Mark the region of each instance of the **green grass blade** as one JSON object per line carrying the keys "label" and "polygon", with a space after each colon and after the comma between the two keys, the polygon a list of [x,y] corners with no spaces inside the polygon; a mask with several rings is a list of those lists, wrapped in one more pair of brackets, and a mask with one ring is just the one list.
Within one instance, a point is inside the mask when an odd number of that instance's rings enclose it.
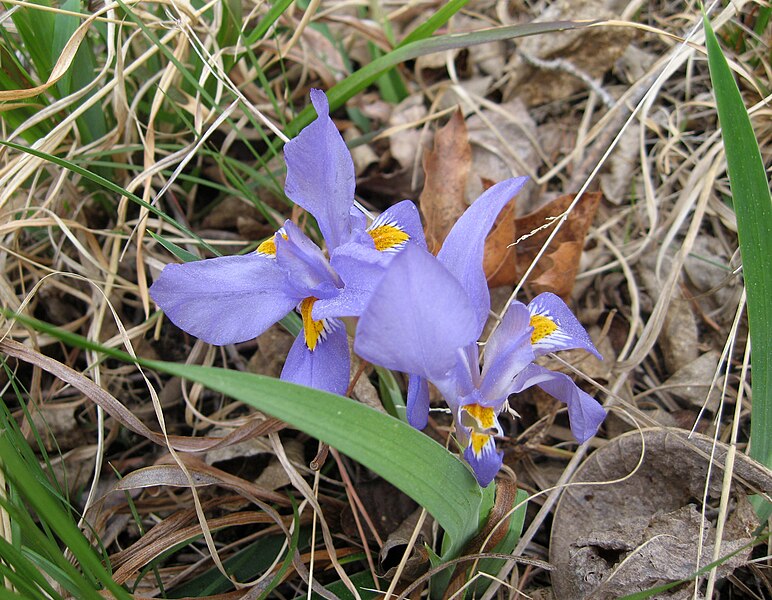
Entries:
{"label": "green grass blade", "polygon": [[736,216],[747,296],[752,353],[751,359],[752,371],[751,456],[768,467],[772,466],[772,368],[772,272],[769,268],[769,261],[772,256],[772,197],[757,142],[741,95],[707,17],[703,15],[711,79],[714,89],[727,162],[727,168]]}
{"label": "green grass blade", "polygon": [[33,5],[38,4],[48,7],[52,4],[45,0],[32,2],[27,6],[21,7],[12,14],[12,19],[20,37],[25,51],[24,55],[28,56],[35,68],[38,84],[47,81],[57,57],[53,56],[51,45],[54,35],[54,14],[50,12],[36,9]]}
{"label": "green grass blade", "polygon": [[[67,513],[62,508],[60,504],[36,478],[29,475],[29,468],[16,449],[16,444],[12,442],[9,431],[0,433],[0,455],[5,476],[26,502],[48,526],[72,553],[85,572],[81,574],[63,557],[59,548],[55,544],[48,556],[58,560],[57,566],[70,585],[69,590],[76,591],[78,598],[98,600],[102,597],[91,582],[92,577],[119,599],[129,599],[129,595],[122,587],[115,583],[90,545]],[[45,545],[51,545],[52,541],[46,539],[23,510],[3,501],[5,507],[12,519],[27,519],[27,524],[22,531],[27,535],[36,534],[39,541]]]}
{"label": "green grass blade", "polygon": [[403,46],[428,37],[441,27],[455,14],[468,3],[468,0],[451,0],[438,10],[428,19],[405,36],[399,46]]}
{"label": "green grass blade", "polygon": [[146,202],[137,196],[111,181],[84,168],[74,163],[56,156],[30,148],[8,141],[0,140],[1,145],[41,158],[80,175],[112,192],[125,196],[165,221],[171,224],[184,234],[193,238],[203,247],[218,256],[221,254],[203,240],[196,234],[156,207]]}
{"label": "green grass blade", "polygon": [[280,17],[294,0],[277,0],[251,33],[246,37],[246,46],[250,47],[263,38],[279,17]]}
{"label": "green grass blade", "polygon": [[[328,90],[327,94],[331,110],[338,108],[349,99],[377,80],[384,72],[400,63],[433,53],[496,41],[507,40],[527,36],[587,27],[595,21],[557,21],[553,22],[531,23],[493,28],[471,32],[436,36],[402,45],[390,52],[366,65]],[[288,135],[292,137],[315,118],[316,114],[310,104],[300,112],[287,127]]]}
{"label": "green grass blade", "polygon": [[192,262],[200,260],[200,257],[188,251],[174,243],[150,231],[148,231],[151,237],[161,244],[164,248],[177,258],[183,262]]}
{"label": "green grass blade", "polygon": [[401,421],[348,398],[263,376],[218,368],[136,359],[123,352],[100,345],[44,322],[22,315],[12,315],[21,323],[59,339],[68,345],[91,350],[128,362],[135,362],[145,367],[193,381],[247,404],[329,444],[378,474],[404,492],[429,511],[452,539],[454,547],[460,547],[476,533],[482,493],[470,469],[458,458],[432,439]]}

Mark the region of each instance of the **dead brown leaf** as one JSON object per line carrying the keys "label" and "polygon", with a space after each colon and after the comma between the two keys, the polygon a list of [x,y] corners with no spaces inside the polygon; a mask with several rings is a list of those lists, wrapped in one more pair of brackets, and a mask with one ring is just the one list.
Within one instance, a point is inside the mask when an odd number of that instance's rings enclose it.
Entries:
{"label": "dead brown leaf", "polygon": [[[531,283],[535,292],[550,291],[564,297],[569,295],[573,287],[585,238],[599,205],[602,194],[598,192],[584,194],[550,244],[547,252],[537,264],[531,274]],[[497,284],[514,283],[521,276],[535,258],[551,232],[551,227],[543,227],[549,222],[549,218],[561,216],[573,201],[575,195],[569,194],[555,199],[540,209],[515,220],[515,230],[518,237],[533,233],[516,244],[516,261],[507,264],[505,269],[500,269]]]}
{"label": "dead brown leaf", "polygon": [[[513,279],[510,275],[515,266],[516,252],[513,244],[516,239],[515,218],[515,200],[508,203],[501,212],[486,240],[483,266],[489,287],[493,288],[513,283]],[[494,182],[484,181],[484,188],[488,189]]]}
{"label": "dead brown leaf", "polygon": [[420,205],[425,221],[425,229],[427,245],[434,254],[439,250],[446,236],[455,223],[468,206],[465,196],[466,183],[471,167],[472,153],[462,112],[459,110],[453,115],[448,123],[436,133],[433,150],[426,150],[423,159],[423,166],[426,178],[424,188],[420,197]]}
{"label": "dead brown leaf", "polygon": [[[678,429],[657,428],[625,433],[591,455],[573,476],[575,484],[567,487],[555,511],[550,549],[550,562],[556,567],[551,577],[557,598],[616,598],[664,583],[689,578],[693,572],[711,562],[715,543],[715,523],[702,520],[700,501],[704,493],[711,454],[715,457],[708,484],[708,501],[712,507],[721,494],[727,445],[718,443],[713,454],[713,439]],[[731,511],[725,526],[720,548],[721,557],[740,549],[751,541],[757,521],[746,496],[750,493],[768,493],[772,487],[772,472],[741,454],[737,454],[734,465]],[[752,550],[748,547],[718,566],[719,577],[725,576],[745,561]],[[697,545],[700,534],[704,542],[699,567],[697,563]],[[658,598],[674,598],[669,591]]]}

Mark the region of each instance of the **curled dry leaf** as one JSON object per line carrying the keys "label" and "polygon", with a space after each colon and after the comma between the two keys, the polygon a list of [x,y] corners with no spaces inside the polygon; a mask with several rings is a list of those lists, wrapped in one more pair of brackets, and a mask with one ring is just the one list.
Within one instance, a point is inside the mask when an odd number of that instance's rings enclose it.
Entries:
{"label": "curled dry leaf", "polygon": [[424,217],[426,238],[429,249],[434,253],[438,251],[451,228],[468,206],[465,196],[466,185],[471,166],[472,155],[463,115],[460,110],[453,115],[448,123],[436,133],[433,150],[426,150],[423,159],[423,165],[425,173],[425,185],[420,197],[420,206]]}
{"label": "curled dry leaf", "polygon": [[[573,288],[586,235],[596,213],[601,197],[600,193],[585,193],[557,234],[531,274],[532,287],[536,293],[549,291],[564,297],[568,296]],[[574,199],[575,195],[564,195],[550,202],[540,209],[515,220],[514,227],[515,239],[526,237],[515,244],[515,257],[504,253],[511,249],[499,239],[491,245],[491,238],[497,236],[496,229],[489,238],[489,244],[486,248],[486,272],[490,287],[514,284],[523,274],[538,253],[551,232],[551,226],[545,227],[553,219],[563,214]]]}
{"label": "curled dry leaf", "polygon": [[251,420],[240,426],[235,428],[227,435],[220,438],[171,435],[166,436],[149,428],[124,405],[113,396],[86,376],[55,360],[15,341],[7,340],[0,340],[0,352],[37,366],[71,385],[96,404],[102,407],[108,414],[134,433],[146,438],[161,446],[169,445],[177,450],[185,452],[201,452],[227,446],[256,436],[263,435],[283,429],[285,425],[276,419]]}
{"label": "curled dry leaf", "polygon": [[423,509],[418,508],[401,523],[399,527],[388,536],[379,554],[379,568],[381,572],[381,576],[388,580],[392,580],[395,576],[399,565],[405,552],[409,550],[410,554],[401,575],[401,579],[413,581],[426,572],[430,565],[430,560],[426,545],[431,539],[432,533],[432,519],[427,515],[414,544],[409,549],[408,545],[418,524]]}
{"label": "curled dry leaf", "polygon": [[[702,524],[699,501],[703,496],[713,442],[711,438],[678,429],[657,428],[626,433],[591,455],[577,471],[556,508],[550,546],[550,562],[556,567],[551,577],[556,598],[616,598],[669,582],[686,578],[712,561],[715,538],[714,524],[709,520]],[[724,557],[750,543],[758,522],[746,496],[751,493],[768,493],[772,488],[772,471],[739,453],[735,458],[731,511],[725,526],[719,555]],[[708,488],[709,503],[712,507],[720,496],[727,446],[719,443],[716,448]],[[718,566],[718,576],[726,576],[745,561],[751,551],[748,547]],[[657,598],[672,598],[680,592],[677,588]],[[703,542],[699,566],[697,560],[700,534]],[[635,470],[642,453],[641,467]]]}

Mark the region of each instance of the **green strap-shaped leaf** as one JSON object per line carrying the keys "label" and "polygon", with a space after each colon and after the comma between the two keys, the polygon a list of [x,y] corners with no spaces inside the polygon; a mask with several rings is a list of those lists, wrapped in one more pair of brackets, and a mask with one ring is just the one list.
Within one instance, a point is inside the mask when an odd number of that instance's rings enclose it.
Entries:
{"label": "green strap-shaped leaf", "polygon": [[476,533],[482,493],[471,471],[461,460],[435,441],[401,421],[348,398],[264,376],[225,369],[134,358],[123,352],[103,346],[44,322],[22,315],[12,315],[21,323],[52,336],[71,346],[92,350],[128,362],[193,381],[247,404],[327,443],[374,471],[408,495],[431,513],[453,542],[453,547],[460,547]]}
{"label": "green strap-shaped leaf", "polygon": [[768,267],[772,255],[772,199],[764,166],[751,123],[740,92],[707,17],[703,15],[710,73],[715,95],[727,162],[727,168],[736,216],[747,298],[752,352],[752,375],[751,456],[767,466],[772,466],[772,389],[770,378],[772,371],[772,270]]}

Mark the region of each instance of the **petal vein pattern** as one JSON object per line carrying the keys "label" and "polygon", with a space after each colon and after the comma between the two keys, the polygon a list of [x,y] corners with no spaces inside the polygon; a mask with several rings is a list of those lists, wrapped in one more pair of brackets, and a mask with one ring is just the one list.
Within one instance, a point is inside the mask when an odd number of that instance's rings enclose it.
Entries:
{"label": "petal vein pattern", "polygon": [[263,333],[267,328],[290,312],[298,300],[287,294],[284,271],[269,257],[253,253],[248,255],[223,257],[180,264],[168,264],[150,289],[150,295],[174,324],[189,333],[211,344],[222,345],[246,341]]}

